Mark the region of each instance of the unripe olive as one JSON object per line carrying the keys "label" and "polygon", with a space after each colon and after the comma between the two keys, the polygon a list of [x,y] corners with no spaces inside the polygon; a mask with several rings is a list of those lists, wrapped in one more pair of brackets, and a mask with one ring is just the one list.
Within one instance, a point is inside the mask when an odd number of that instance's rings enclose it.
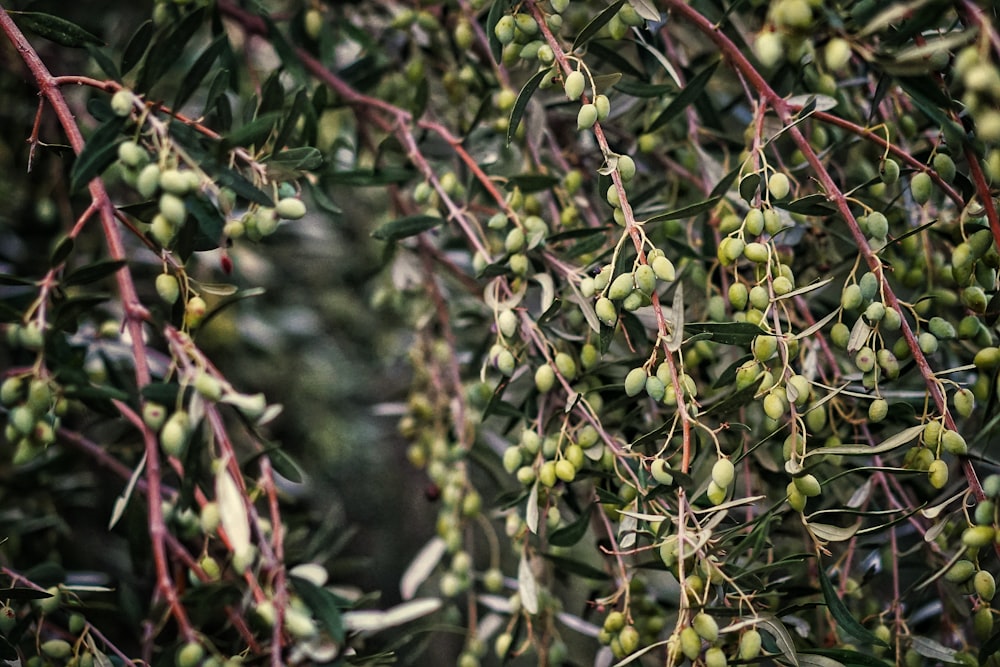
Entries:
{"label": "unripe olive", "polygon": [[640,635],[634,626],[628,625],[622,629],[618,636],[618,640],[621,646],[623,654],[628,655],[634,652],[638,648],[640,640]]}
{"label": "unripe olive", "polygon": [[886,417],[888,413],[888,404],[886,400],[881,398],[873,400],[868,409],[868,418],[870,422],[877,423],[883,421]]}
{"label": "unripe olive", "polygon": [[963,417],[969,417],[972,413],[975,407],[975,394],[969,389],[964,387],[956,391],[953,397],[953,403],[958,414]]}
{"label": "unripe olive", "polygon": [[127,167],[136,168],[146,163],[148,159],[148,155],[145,149],[136,142],[128,140],[119,144],[117,152],[119,160]]}
{"label": "unripe olive", "polygon": [[[988,301],[987,297],[983,289],[978,285],[971,285],[963,289],[960,296],[962,304],[971,310],[977,313],[985,313]],[[963,319],[962,323],[969,322],[968,326],[971,331],[971,335],[961,336],[965,327],[960,327],[959,336],[966,338],[972,338],[979,332],[978,319],[972,316]]]}
{"label": "unripe olive", "polygon": [[746,245],[744,241],[738,237],[728,236],[721,240],[717,249],[717,256],[720,262],[726,266],[730,265],[742,256]]}
{"label": "unripe olive", "polygon": [[190,419],[186,412],[179,411],[172,414],[163,425],[160,434],[160,444],[166,454],[176,457],[181,457],[185,451],[190,435]]}
{"label": "unripe olive", "polygon": [[640,264],[634,271],[633,276],[636,288],[649,297],[655,291],[656,281],[656,275],[654,269],[647,264]]}
{"label": "unripe olive", "polygon": [[708,500],[714,505],[720,505],[725,501],[727,493],[727,488],[720,486],[714,481],[710,481],[706,493]]}
{"label": "unripe olive", "polygon": [[759,34],[754,44],[754,49],[760,61],[767,69],[776,66],[783,59],[785,50],[780,37],[776,32],[768,31]]}
{"label": "unripe olive", "polygon": [[701,652],[701,638],[697,632],[692,627],[688,626],[683,629],[680,634],[680,645],[681,651],[687,658],[693,662],[697,659]]}
{"label": "unripe olive", "polygon": [[625,298],[633,291],[634,285],[634,278],[632,273],[622,273],[614,279],[607,291],[607,297],[613,300],[620,300]]}
{"label": "unripe olive", "polygon": [[761,334],[754,338],[752,344],[754,358],[759,361],[764,361],[772,357],[777,352],[777,340],[776,336],[768,334]]}
{"label": "unripe olive", "polygon": [[977,525],[967,527],[963,532],[961,539],[963,544],[969,547],[983,547],[987,546],[993,542],[995,535],[995,528],[991,525]]}
{"label": "unripe olive", "polygon": [[150,225],[150,232],[154,239],[162,246],[166,248],[170,245],[176,235],[177,230],[175,224],[173,223],[161,213],[157,213],[154,217]]}
{"label": "unripe olive", "polygon": [[728,288],[728,297],[731,307],[738,311],[745,309],[749,299],[749,291],[746,285],[741,282],[735,282]]}
{"label": "unripe olive", "polygon": [[738,656],[741,661],[753,661],[759,656],[762,644],[762,638],[759,632],[756,628],[751,628],[743,633],[740,638],[738,650]]}
{"label": "unripe olive", "polygon": [[727,658],[722,648],[715,646],[706,649],[704,658],[705,662],[705,667],[727,667]]}
{"label": "unripe olive", "polygon": [[795,288],[793,283],[787,276],[778,276],[772,280],[772,289],[777,296],[782,296],[791,292]]}
{"label": "unripe olive", "polygon": [[945,573],[944,577],[948,582],[959,584],[966,582],[973,577],[976,571],[975,565],[972,561],[965,559],[960,559],[953,564]]}
{"label": "unripe olive", "polygon": [[673,477],[670,471],[669,461],[658,458],[652,462],[650,469],[651,474],[655,481],[660,484],[669,485],[673,483]]}
{"label": "unripe olive", "polygon": [[652,375],[646,378],[645,386],[645,390],[648,396],[654,400],[659,401],[663,400],[666,390],[666,386],[660,378],[655,375]]}
{"label": "unripe olive", "polygon": [[947,483],[949,475],[949,470],[947,464],[942,459],[935,459],[928,468],[928,476],[931,486],[937,489],[942,489]]}
{"label": "unripe olive", "polygon": [[200,296],[194,296],[189,299],[185,305],[185,324],[190,327],[194,327],[201,323],[207,313],[207,304]]}
{"label": "unripe olive", "polygon": [[188,193],[190,189],[191,182],[188,177],[187,173],[181,171],[177,169],[166,169],[160,174],[159,181],[159,186],[167,193],[180,197]]}
{"label": "unripe olive", "polygon": [[705,612],[701,612],[692,617],[691,625],[699,636],[709,642],[714,642],[718,639],[719,633],[718,625],[715,619]]}
{"label": "unripe olive", "polygon": [[579,99],[583,93],[586,83],[584,74],[578,70],[574,70],[565,77],[564,86],[564,91],[568,99],[573,100]]}
{"label": "unripe olive", "polygon": [[216,401],[221,398],[223,389],[221,384],[217,379],[206,372],[201,372],[196,377],[193,384],[194,389],[203,397],[211,401]]}
{"label": "unripe olive", "polygon": [[923,331],[918,336],[918,345],[923,353],[929,355],[935,353],[938,348],[938,338],[932,333],[928,331]]}
{"label": "unripe olive", "polygon": [[955,338],[956,334],[954,326],[947,320],[939,316],[935,316],[930,318],[927,325],[930,332],[939,340],[946,340]]}
{"label": "unripe olive", "polygon": [[624,388],[626,393],[629,397],[633,397],[639,394],[645,387],[647,373],[645,369],[641,367],[637,367],[630,370],[626,376],[624,383]]}
{"label": "unripe olive", "polygon": [[858,308],[862,305],[864,299],[861,288],[858,284],[852,283],[843,289],[841,297],[841,306],[846,310],[854,310]]}
{"label": "unripe olive", "polygon": [[540,467],[538,473],[538,479],[543,485],[550,488],[554,486],[558,478],[556,472],[556,463],[550,460],[544,462]]}
{"label": "unripe olive", "polygon": [[179,226],[183,224],[187,214],[185,203],[179,196],[167,192],[161,195],[159,202],[159,213],[175,226]]}
{"label": "unripe olive", "polygon": [[768,248],[764,243],[756,242],[753,242],[746,244],[743,250],[743,255],[749,260],[758,264],[763,264],[767,262],[769,257]]}
{"label": "unripe olive", "polygon": [[866,373],[874,369],[877,362],[877,357],[875,352],[869,346],[864,346],[856,352],[854,361],[857,368]]}
{"label": "unripe olive", "polygon": [[[603,94],[598,94],[593,98],[593,103],[598,113],[597,119],[601,121],[605,120],[610,113],[610,102],[608,97]],[[635,172],[635,165],[631,158],[626,155],[619,156],[619,162],[618,166],[624,180],[630,180]],[[626,176],[626,171],[622,166],[622,159],[626,159],[631,165],[631,175]]]}
{"label": "unripe olive", "polygon": [[977,595],[985,602],[990,602],[994,597],[996,593],[996,582],[994,576],[989,572],[985,570],[980,570],[974,575],[973,584]]}
{"label": "unripe olive", "polygon": [[33,433],[37,419],[35,413],[26,405],[20,405],[10,410],[8,414],[8,423],[19,433],[23,436],[29,436]]}
{"label": "unripe olive", "polygon": [[157,276],[155,283],[156,292],[161,299],[168,304],[174,304],[180,296],[180,287],[178,281],[173,275],[166,273],[162,273]]}
{"label": "unripe olive", "polygon": [[306,207],[303,201],[296,197],[287,197],[279,200],[275,206],[275,211],[280,218],[291,220],[297,220],[302,218],[306,213]]}
{"label": "unripe olive", "polygon": [[789,482],[786,487],[786,493],[788,502],[790,507],[797,512],[801,512],[804,510],[807,500],[806,496],[798,489],[794,482]]}
{"label": "unripe olive", "polygon": [[152,163],[143,167],[136,178],[136,189],[141,196],[148,199],[154,195],[158,189],[161,175],[159,165]]}
{"label": "unripe olive", "polygon": [[516,25],[514,17],[510,15],[503,15],[497,22],[494,28],[494,34],[500,43],[506,45],[512,43],[515,38],[515,31]]}
{"label": "unripe olive", "polygon": [[790,183],[787,175],[781,172],[773,172],[769,178],[767,186],[770,196],[780,200],[788,197],[790,190]]}
{"label": "unripe olive", "polygon": [[557,478],[564,482],[569,483],[575,479],[577,470],[575,466],[567,459],[564,458],[559,460],[555,463],[555,473]]}
{"label": "unripe olive", "polygon": [[494,651],[497,657],[502,660],[507,656],[513,641],[513,636],[507,632],[503,632],[498,635],[494,643]]}
{"label": "unripe olive", "polygon": [[984,641],[993,635],[994,621],[992,610],[989,606],[983,605],[973,614],[973,625],[974,633],[977,639]]}
{"label": "unripe olive", "polygon": [[6,406],[10,406],[21,400],[21,393],[24,386],[23,377],[12,376],[5,379],[0,386],[0,403]]}
{"label": "unripe olive", "polygon": [[592,103],[588,103],[582,105],[578,113],[577,122],[577,128],[580,130],[589,129],[598,121],[598,111],[596,106]]}
{"label": "unripe olive", "polygon": [[135,95],[132,91],[125,89],[120,89],[111,97],[110,104],[112,110],[117,116],[122,117],[129,116],[132,112],[135,99]]}
{"label": "unripe olive", "polygon": [[779,421],[784,414],[787,407],[784,399],[776,393],[770,392],[763,398],[763,409],[766,415],[772,419]]}
{"label": "unripe olive", "polygon": [[536,388],[540,393],[546,393],[552,389],[555,383],[555,373],[551,366],[546,363],[537,368],[534,376],[534,380]]}
{"label": "unripe olive", "polygon": [[661,255],[652,260],[651,265],[656,277],[667,282],[673,281],[676,277],[676,271],[673,263],[667,258]]}
{"label": "unripe olive", "polygon": [[930,176],[925,172],[918,172],[911,177],[910,185],[912,196],[917,203],[922,205],[929,201],[932,191],[932,182]]}
{"label": "unripe olive", "polygon": [[968,453],[968,447],[964,438],[961,434],[956,431],[949,429],[944,429],[941,436],[941,446],[944,451],[956,455],[964,455]]}
{"label": "unripe olive", "polygon": [[954,161],[949,155],[942,153],[937,153],[933,159],[932,164],[935,170],[942,179],[947,182],[952,182],[956,174],[956,167]]}
{"label": "unripe olive", "polygon": [[149,401],[143,404],[142,413],[143,420],[147,427],[154,431],[158,431],[166,420],[167,414],[166,408],[162,405],[155,402]]}
{"label": "unripe olive", "polygon": [[599,320],[605,325],[610,327],[614,326],[617,321],[617,311],[613,302],[608,297],[600,297],[595,304],[595,312]]}
{"label": "unripe olive", "polygon": [[814,475],[807,473],[793,478],[794,484],[803,495],[807,497],[814,497],[820,495],[822,491],[821,485],[818,480]]}
{"label": "unripe olive", "polygon": [[[48,657],[57,660],[62,660],[69,657],[72,653],[72,645],[67,641],[60,639],[51,639],[44,642],[40,645],[41,652]],[[189,664],[182,667],[191,667]]]}
{"label": "unripe olive", "polygon": [[711,473],[711,478],[719,487],[728,488],[735,478],[735,467],[733,463],[729,458],[724,457],[718,459],[713,466]]}
{"label": "unripe olive", "polygon": [[889,229],[887,217],[879,211],[875,211],[868,215],[868,233],[873,237],[880,239],[886,238]]}
{"label": "unripe olive", "polygon": [[757,311],[761,312],[767,309],[770,303],[770,295],[766,287],[758,284],[753,286],[749,291],[748,296],[750,306]]}
{"label": "unripe olive", "polygon": [[[890,158],[887,158],[880,167],[880,175],[882,182],[888,185],[891,185],[897,182],[900,174],[899,164],[894,160]],[[884,238],[884,235],[880,236],[874,232],[871,232],[873,236],[880,238]]]}

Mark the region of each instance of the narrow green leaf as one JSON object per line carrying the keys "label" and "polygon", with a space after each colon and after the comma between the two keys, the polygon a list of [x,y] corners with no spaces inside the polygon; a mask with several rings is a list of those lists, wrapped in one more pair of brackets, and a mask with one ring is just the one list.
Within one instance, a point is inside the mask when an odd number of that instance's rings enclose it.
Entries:
{"label": "narrow green leaf", "polygon": [[808,653],[799,653],[798,656],[800,667],[846,667],[844,664],[834,658],[818,654]]}
{"label": "narrow green leaf", "polygon": [[289,578],[295,590],[305,604],[309,608],[333,641],[340,643],[344,641],[345,633],[341,611],[346,605],[344,600],[324,588],[318,586],[304,578],[293,575]]}
{"label": "narrow green leaf", "polygon": [[831,524],[812,522],[807,523],[808,530],[818,539],[825,542],[842,542],[851,539],[858,531],[861,525],[860,518],[856,523],[846,527],[842,527]]}
{"label": "narrow green leaf", "polygon": [[589,579],[600,580],[607,580],[611,578],[606,572],[588,564],[569,558],[548,553],[540,554],[555,565],[557,569]]}
{"label": "narrow green leaf", "polygon": [[687,85],[650,124],[645,131],[651,132],[664,125],[677,116],[698,97],[701,95],[721,61],[715,61],[689,80]]}
{"label": "narrow green leaf", "polygon": [[443,218],[434,216],[422,215],[415,215],[397,219],[382,225],[372,232],[371,236],[379,240],[388,241],[396,241],[422,233],[438,226],[444,222]]}
{"label": "narrow green leaf", "polygon": [[758,628],[764,630],[774,638],[775,643],[785,660],[795,667],[799,667],[798,657],[790,634],[781,621],[775,616],[768,614],[762,614],[759,618],[757,625]]}
{"label": "narrow green leaf", "polygon": [[521,119],[531,97],[537,89],[544,78],[550,74],[552,70],[551,68],[546,68],[535,73],[526,83],[519,93],[511,111],[507,130],[506,143],[509,146],[513,138],[520,123]]}
{"label": "narrow green leaf", "polygon": [[524,193],[532,193],[546,190],[556,185],[560,182],[560,178],[546,174],[520,174],[509,177],[505,185],[505,189],[512,190],[515,188],[519,189]]}
{"label": "narrow green leaf", "polygon": [[837,595],[836,591],[826,573],[825,568],[821,567],[817,569],[824,599],[832,615],[842,630],[860,641],[881,646],[888,647],[888,645],[857,621],[852,615],[844,603]]}
{"label": "narrow green leaf", "polygon": [[493,4],[490,8],[490,13],[486,15],[486,36],[490,42],[490,53],[493,57],[494,62],[499,62],[503,54],[503,47],[496,35],[496,30],[497,24],[510,6],[510,0],[494,0]]}
{"label": "narrow green leaf", "polygon": [[304,146],[282,151],[274,154],[265,161],[270,169],[278,168],[282,171],[298,172],[318,170],[323,164],[323,156],[319,149],[309,146]]}
{"label": "narrow green leaf", "polygon": [[721,199],[721,196],[715,196],[708,199],[679,209],[654,216],[644,221],[645,224],[667,221],[692,217],[710,209]]}
{"label": "narrow green leaf", "polygon": [[931,639],[921,636],[913,636],[911,639],[911,647],[919,654],[932,660],[937,661],[954,664],[965,664],[964,661],[958,658],[956,650],[946,647],[939,643]]}
{"label": "narrow green leaf", "polygon": [[300,120],[310,107],[310,102],[308,90],[303,87],[298,90],[287,113],[280,129],[275,139],[274,146],[279,150],[289,143],[298,125]]}
{"label": "narrow green leaf", "polygon": [[114,117],[105,122],[93,133],[76,159],[71,170],[70,179],[71,190],[76,191],[86,186],[92,179],[100,174],[117,159],[117,140],[125,121],[123,118]]}
{"label": "narrow green leaf", "polygon": [[9,11],[21,29],[46,38],[63,46],[74,48],[84,47],[89,44],[104,45],[103,41],[88,31],[73,23],[60,17],[45,13],[37,12]]}
{"label": "narrow green leaf", "polygon": [[570,51],[574,51],[589,41],[616,15],[621,6],[625,4],[626,0],[617,0],[603,10],[589,22],[577,36]]}
{"label": "narrow green leaf", "polygon": [[54,267],[63,263],[71,253],[75,245],[74,237],[70,236],[64,236],[56,245],[51,254],[50,259],[50,266]]}
{"label": "narrow green leaf", "polygon": [[17,600],[21,601],[26,600],[36,600],[49,598],[53,597],[52,594],[44,590],[39,590],[34,588],[22,587],[11,587],[0,589],[0,594],[6,600]]}
{"label": "narrow green leaf", "polygon": [[739,191],[741,198],[749,204],[756,196],[758,192],[761,179],[760,174],[755,172],[745,176],[740,180],[739,187]]}
{"label": "narrow green leaf", "polygon": [[884,453],[908,444],[922,433],[925,425],[919,424],[903,430],[888,438],[878,445],[872,446],[864,444],[847,444],[813,449],[806,453],[807,457],[814,454],[829,455],[857,455],[866,456]]}
{"label": "narrow green leaf", "polygon": [[0,273],[0,285],[15,286],[30,286],[35,284],[34,281],[26,278],[10,274]]}
{"label": "narrow green leaf", "polygon": [[212,250],[218,247],[223,235],[224,220],[222,214],[213,204],[203,197],[195,195],[190,195],[185,198],[185,203],[189,212],[197,223],[192,246],[194,251],[205,251]]}
{"label": "narrow green leaf", "polygon": [[173,106],[175,110],[181,108],[191,97],[214,66],[215,62],[228,45],[228,38],[226,34],[221,34],[206,47],[180,82]]}
{"label": "narrow green leaf", "polygon": [[981,664],[985,664],[986,660],[1000,649],[1000,630],[999,630],[983,643],[979,651],[978,658]]}
{"label": "narrow green leaf", "polygon": [[107,77],[116,81],[121,81],[121,74],[115,64],[102,48],[100,48],[95,45],[88,45],[86,48],[90,56]]}
{"label": "narrow green leaf", "polygon": [[588,505],[585,511],[573,522],[553,532],[549,538],[549,542],[552,546],[561,547],[569,547],[574,545],[581,540],[586,533],[589,527],[592,506]]}
{"label": "narrow green leaf", "polygon": [[189,41],[197,32],[203,22],[205,9],[198,9],[188,14],[166,32],[155,39],[146,56],[137,77],[136,89],[141,92],[148,92],[163,76],[171,67],[182,60],[182,56]]}
{"label": "narrow green leaf", "polygon": [[[639,69],[628,59],[619,52],[620,42],[610,42],[613,46],[610,47],[602,41],[598,40],[588,44],[587,49],[588,55],[592,55],[609,67],[613,68],[624,75],[630,76],[640,81],[644,81],[650,77],[643,71]],[[678,86],[674,85],[671,91],[676,91]]]}
{"label": "narrow green leaf", "polygon": [[824,649],[810,648],[799,653],[800,660],[806,654],[829,657],[841,663],[847,667],[890,667],[890,663],[870,655],[851,650],[841,649]]}
{"label": "narrow green leaf", "polygon": [[757,325],[746,322],[696,322],[686,324],[686,330],[687,334],[698,333],[707,333],[711,335],[711,340],[718,343],[743,347],[749,346],[754,337],[761,334],[763,330]]}
{"label": "narrow green leaf", "polygon": [[791,201],[776,201],[775,205],[790,212],[804,215],[817,216],[824,216],[829,215],[836,210],[825,195],[818,194],[813,194]]}
{"label": "narrow green leaf", "polygon": [[383,167],[376,169],[361,169],[337,171],[327,175],[329,182],[343,185],[369,187],[380,186],[405,182],[413,178],[415,172],[411,169],[403,167]]}
{"label": "narrow green leaf", "polygon": [[70,273],[63,278],[62,285],[67,286],[82,285],[96,282],[115,273],[127,264],[125,260],[107,260],[82,267]]}
{"label": "narrow green leaf", "polygon": [[269,195],[255,186],[243,176],[234,170],[223,168],[216,172],[216,180],[220,186],[228,187],[239,197],[251,202],[270,207],[274,207],[274,202]]}
{"label": "narrow green leaf", "polygon": [[660,15],[654,4],[651,0],[628,0],[629,3],[639,16],[648,21],[659,21]]}
{"label": "narrow green leaf", "polygon": [[130,39],[124,50],[121,60],[120,67],[120,71],[122,75],[127,74],[139,63],[149,47],[151,42],[154,30],[153,24],[150,19],[141,24]]}
{"label": "narrow green leaf", "polygon": [[260,116],[224,136],[222,141],[227,147],[240,146],[248,146],[263,143],[275,128],[282,116],[281,112],[273,111]]}
{"label": "narrow green leaf", "polygon": [[290,72],[297,81],[304,81],[306,77],[305,69],[297,55],[295,48],[278,28],[268,13],[261,6],[259,16],[268,25],[268,40],[281,60],[282,66]]}
{"label": "narrow green leaf", "polygon": [[721,418],[738,410],[742,407],[753,402],[759,385],[761,381],[757,381],[743,388],[733,392],[720,401],[707,406],[701,414],[706,416],[710,414],[717,418]]}
{"label": "narrow green leaf", "polygon": [[630,96],[640,98],[657,98],[669,94],[677,93],[677,86],[671,83],[667,84],[653,84],[631,79],[623,79],[614,85],[615,90]]}

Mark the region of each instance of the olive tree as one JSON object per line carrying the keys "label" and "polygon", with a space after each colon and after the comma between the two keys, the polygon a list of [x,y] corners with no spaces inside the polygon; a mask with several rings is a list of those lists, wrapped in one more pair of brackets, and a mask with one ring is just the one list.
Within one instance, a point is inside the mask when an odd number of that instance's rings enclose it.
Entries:
{"label": "olive tree", "polygon": [[[5,479],[15,490],[19,533],[1,547],[9,588],[1,617],[4,657],[34,664],[377,664],[683,664],[708,667],[765,662],[810,667],[988,663],[1000,647],[994,628],[1000,483],[991,449],[997,422],[1000,135],[1000,37],[995,6],[970,0],[750,0],[527,0],[208,2],[156,2],[150,19],[134,8],[114,7],[126,30],[102,30],[77,10],[0,11],[8,68],[2,85],[14,109],[10,151],[43,179],[14,178],[9,188],[33,202],[34,225],[8,225],[3,255]],[[343,587],[320,554],[296,543],[322,522],[296,503],[292,487],[313,470],[292,460],[315,454],[276,440],[288,419],[315,420],[289,386],[248,387],[239,313],[259,308],[254,264],[308,261],[279,249],[298,229],[337,230],[337,241],[375,267],[335,289],[365,293],[348,310],[375,340],[369,365],[408,385],[405,397],[374,389],[368,415],[396,414],[408,461],[427,477],[426,501],[399,496],[386,513],[435,513],[428,534],[391,545],[407,557],[381,598]],[[99,529],[121,541],[92,582],[59,566],[70,543],[100,544]],[[377,462],[357,469],[385,497],[395,493],[386,470],[406,465],[384,439],[348,456]],[[82,474],[114,480],[113,503],[81,520],[68,498]],[[24,523],[53,514],[68,541],[34,541]],[[305,288],[286,280],[270,287],[283,300]]]}

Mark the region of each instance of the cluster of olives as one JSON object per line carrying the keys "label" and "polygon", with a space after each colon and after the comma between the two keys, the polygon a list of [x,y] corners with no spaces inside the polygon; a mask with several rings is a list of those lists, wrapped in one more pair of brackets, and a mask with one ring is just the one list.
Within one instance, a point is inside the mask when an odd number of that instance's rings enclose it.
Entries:
{"label": "cluster of olives", "polygon": [[[123,141],[118,146],[118,157],[124,181],[135,189],[142,198],[147,200],[157,197],[158,211],[149,224],[149,233],[162,248],[170,248],[190,214],[187,197],[201,197],[214,192],[219,209],[228,214],[232,211],[236,197],[230,189],[217,187],[210,177],[199,170],[181,163],[176,152],[169,150],[169,142],[160,142],[166,147],[154,157],[140,138]],[[295,194],[295,187],[289,183],[283,183],[275,187],[278,200],[273,208],[252,203],[242,216],[229,219],[225,224],[224,233],[231,239],[245,235],[252,240],[258,240],[275,232],[281,220],[295,220],[303,217],[307,211],[305,205]],[[121,89],[112,96],[110,103],[113,111],[121,117],[134,117],[141,109],[141,100],[129,89]]]}
{"label": "cluster of olives", "polygon": [[1000,499],[1000,475],[993,474],[983,480],[982,487],[985,498],[977,503],[972,513],[971,520],[961,535],[961,542],[965,549],[964,557],[955,561],[945,573],[944,577],[948,581],[961,586],[965,591],[977,595],[976,607],[972,617],[974,634],[977,638],[984,641],[993,635],[995,612],[991,605],[996,593],[997,587],[995,575],[981,566],[980,552],[984,549],[992,550],[995,543],[1000,543],[1000,533],[997,529],[998,522],[997,504]]}
{"label": "cluster of olives", "polygon": [[4,434],[6,441],[14,446],[13,463],[22,464],[35,458],[56,440],[56,434],[60,424],[60,418],[66,414],[69,403],[61,394],[60,388],[49,378],[30,373],[8,376],[0,385],[0,402],[8,411]]}

